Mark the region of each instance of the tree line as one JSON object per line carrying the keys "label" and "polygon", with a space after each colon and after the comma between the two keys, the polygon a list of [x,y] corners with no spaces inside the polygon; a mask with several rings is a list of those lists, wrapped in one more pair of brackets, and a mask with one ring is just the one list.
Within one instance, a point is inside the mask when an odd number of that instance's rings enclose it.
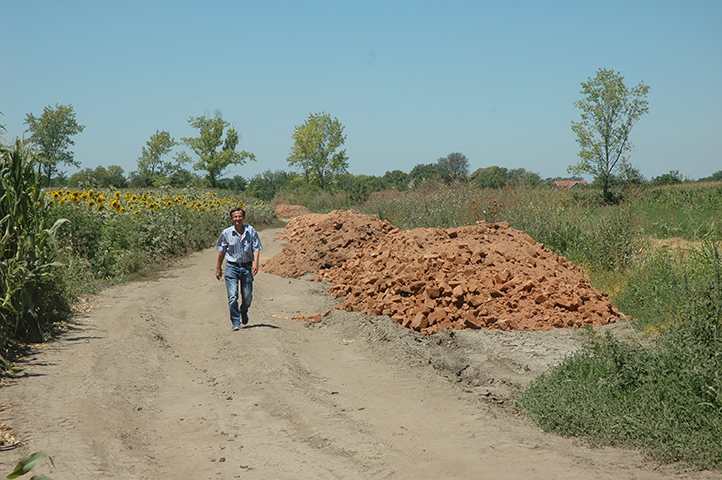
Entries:
{"label": "tree line", "polygon": [[[571,177],[542,179],[538,174],[524,169],[509,169],[497,166],[484,167],[471,172],[468,158],[457,151],[428,164],[420,163],[407,173],[399,170],[388,171],[382,176],[354,175],[348,173],[348,156],[343,148],[346,138],[341,121],[324,112],[311,114],[303,124],[295,127],[292,137],[294,142],[287,160],[291,172],[268,170],[249,179],[239,176],[225,179],[224,174],[231,165],[241,165],[257,159],[253,153],[238,150],[239,134],[220,115],[192,117],[187,122],[198,131],[198,136],[181,138],[178,142],[166,131],[157,130],[142,148],[136,170],[127,175],[120,166],[85,168],[69,177],[60,169],[61,165],[80,167],[69,147],[75,144],[72,138],[86,128],[78,123],[72,105],[47,106],[39,117],[27,113],[26,120],[31,144],[36,151],[37,172],[45,185],[77,187],[146,187],[206,185],[215,188],[227,188],[269,201],[279,192],[291,187],[310,187],[333,193],[343,190],[354,200],[363,201],[374,191],[392,188],[399,190],[413,189],[430,180],[446,182],[470,181],[482,188],[499,188],[510,184],[543,185],[562,179],[581,180],[584,173],[593,176],[592,186],[600,188],[603,202],[612,203],[618,200],[620,189],[631,184],[667,185],[686,181],[677,170],[648,180],[628,160],[634,144],[630,141],[630,131],[649,108],[646,97],[650,88],[642,82],[630,88],[625,85],[623,76],[613,70],[600,68],[594,77],[581,84],[583,98],[573,104],[581,110],[581,119],[570,124],[579,146],[579,162],[567,168]],[[195,160],[184,150],[167,159],[177,146],[185,146],[195,154]],[[721,170],[699,181],[722,180]],[[193,172],[184,167],[191,164]]]}

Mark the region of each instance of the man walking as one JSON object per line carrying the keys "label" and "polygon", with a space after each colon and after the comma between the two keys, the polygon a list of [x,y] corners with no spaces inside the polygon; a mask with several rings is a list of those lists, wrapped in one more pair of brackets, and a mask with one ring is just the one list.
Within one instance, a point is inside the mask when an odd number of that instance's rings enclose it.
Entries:
{"label": "man walking", "polygon": [[[219,251],[216,270],[216,277],[219,282],[223,273],[222,268],[223,259],[226,258],[225,277],[232,327],[233,331],[240,330],[242,324],[248,324],[248,310],[252,301],[252,296],[254,275],[258,274],[260,252],[263,248],[257,232],[251,225],[244,225],[245,212],[240,206],[230,210],[230,216],[233,226],[226,228],[221,234],[215,247]],[[240,284],[240,302],[239,299],[239,282]]]}

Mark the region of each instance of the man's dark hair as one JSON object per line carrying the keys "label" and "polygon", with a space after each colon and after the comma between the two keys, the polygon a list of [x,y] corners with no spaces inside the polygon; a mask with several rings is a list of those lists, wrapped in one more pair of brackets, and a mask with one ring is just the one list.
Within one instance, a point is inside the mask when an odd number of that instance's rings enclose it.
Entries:
{"label": "man's dark hair", "polygon": [[246,216],[246,214],[245,210],[241,207],[234,207],[234,208],[230,210],[229,215],[230,216],[232,217],[233,214],[238,211],[241,211],[244,217]]}

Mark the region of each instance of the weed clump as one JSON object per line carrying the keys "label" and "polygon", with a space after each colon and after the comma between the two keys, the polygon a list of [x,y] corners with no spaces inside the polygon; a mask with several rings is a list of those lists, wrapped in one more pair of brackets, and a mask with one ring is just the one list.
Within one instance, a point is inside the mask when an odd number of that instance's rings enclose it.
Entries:
{"label": "weed clump", "polygon": [[[652,348],[621,340],[608,333],[602,336],[589,331],[583,348],[534,382],[518,401],[518,406],[529,413],[545,430],[567,436],[580,436],[595,444],[641,448],[654,459],[664,462],[681,462],[703,469],[722,469],[722,350],[722,265],[719,245],[706,243],[681,258],[664,251],[654,256],[630,282],[639,287],[624,295],[630,309],[646,316],[642,324],[655,334]],[[670,295],[674,305],[660,301],[663,295]],[[645,307],[642,297],[646,294],[653,305]],[[646,289],[641,288],[640,277],[650,282]]]}

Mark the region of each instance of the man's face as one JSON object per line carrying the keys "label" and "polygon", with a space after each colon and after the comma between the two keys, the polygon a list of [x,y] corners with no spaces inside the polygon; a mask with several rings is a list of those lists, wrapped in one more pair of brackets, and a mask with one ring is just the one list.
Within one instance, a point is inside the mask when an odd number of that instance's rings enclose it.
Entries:
{"label": "man's face", "polygon": [[242,224],[245,219],[245,215],[240,211],[236,211],[231,215],[231,219],[234,225],[237,225]]}

